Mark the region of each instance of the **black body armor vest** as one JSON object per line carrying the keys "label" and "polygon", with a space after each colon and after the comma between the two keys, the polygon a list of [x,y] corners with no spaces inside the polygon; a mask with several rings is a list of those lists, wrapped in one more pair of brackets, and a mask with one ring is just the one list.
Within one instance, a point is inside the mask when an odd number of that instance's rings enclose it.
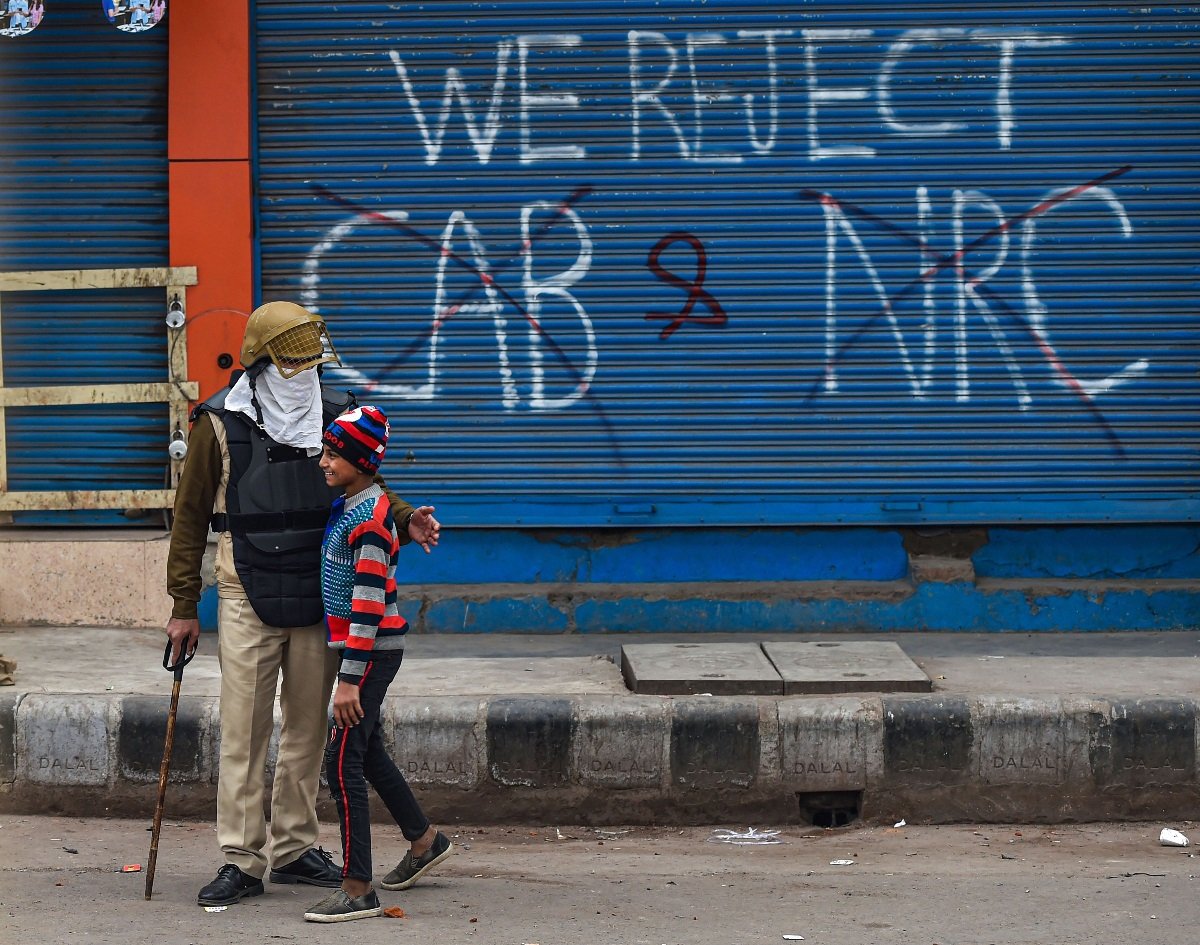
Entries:
{"label": "black body armor vest", "polygon": [[[226,492],[226,514],[213,515],[213,530],[231,533],[235,569],[257,616],[268,626],[297,627],[320,623],[324,614],[321,593],[321,546],[335,492],[326,485],[317,457],[309,457],[304,450],[277,443],[244,414],[224,410],[224,390],[196,410],[207,410],[225,426],[230,460],[230,477]],[[325,424],[354,406],[353,394],[322,389]]]}

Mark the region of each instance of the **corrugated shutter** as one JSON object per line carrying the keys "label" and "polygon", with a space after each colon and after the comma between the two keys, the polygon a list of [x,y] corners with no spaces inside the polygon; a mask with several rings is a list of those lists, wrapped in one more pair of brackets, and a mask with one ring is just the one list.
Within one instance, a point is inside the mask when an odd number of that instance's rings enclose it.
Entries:
{"label": "corrugated shutter", "polygon": [[[45,19],[31,34],[0,40],[0,270],[166,266],[168,254],[166,119],[167,25],[133,35],[112,28],[95,0],[47,2]],[[168,372],[163,290],[113,291],[6,293],[3,298],[4,380],[10,386],[163,381]],[[7,409],[7,445],[10,490],[164,488],[167,469],[168,420],[165,404]],[[18,513],[17,523],[129,523],[119,512]]]}
{"label": "corrugated shutter", "polygon": [[391,412],[396,432],[387,467],[410,496],[438,499],[454,522],[497,525],[1194,520],[1198,510],[1197,238],[1197,15],[1190,9],[1142,5],[1042,3],[469,2],[336,4],[314,17],[312,5],[265,0],[256,3],[262,294],[302,299],[326,315],[348,366],[336,376]]}

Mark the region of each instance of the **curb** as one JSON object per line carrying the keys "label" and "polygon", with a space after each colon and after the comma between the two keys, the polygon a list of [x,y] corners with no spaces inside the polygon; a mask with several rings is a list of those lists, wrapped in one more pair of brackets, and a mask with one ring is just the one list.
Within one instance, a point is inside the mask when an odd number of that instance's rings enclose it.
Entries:
{"label": "curb", "polygon": [[[946,697],[927,694],[806,698],[613,696],[388,698],[384,708],[385,743],[435,818],[493,822],[529,820],[569,823],[711,823],[752,818],[775,823],[843,823],[854,814],[875,822],[1046,822],[1191,818],[1200,804],[1200,702],[1191,699]],[[141,816],[153,811],[165,726],[166,700],[142,695],[0,694],[0,811]],[[172,816],[211,816],[215,808],[219,730],[216,698],[183,697],[178,714],[168,804]],[[333,815],[323,790],[322,815]]]}

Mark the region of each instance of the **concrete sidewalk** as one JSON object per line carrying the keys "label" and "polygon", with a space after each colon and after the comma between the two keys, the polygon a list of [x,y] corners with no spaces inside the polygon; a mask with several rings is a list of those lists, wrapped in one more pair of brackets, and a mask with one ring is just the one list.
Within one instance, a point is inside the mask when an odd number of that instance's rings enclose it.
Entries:
{"label": "concrete sidewalk", "polygon": [[[759,634],[413,635],[385,720],[388,743],[427,805],[440,816],[503,821],[532,816],[579,823],[684,822],[763,816],[778,822],[840,820],[857,813],[872,820],[952,821],[1194,818],[1200,807],[1200,632],[1110,634]],[[39,627],[0,629],[0,654],[18,659],[17,685],[0,690],[0,809],[142,814],[153,806],[172,676],[161,668],[165,638],[160,631]],[[621,646],[642,643],[745,643],[817,641],[894,641],[931,678],[933,692],[796,696],[647,696],[629,692],[619,670]],[[172,812],[209,815],[215,791],[218,740],[216,636],[207,633],[184,678],[170,793]]]}

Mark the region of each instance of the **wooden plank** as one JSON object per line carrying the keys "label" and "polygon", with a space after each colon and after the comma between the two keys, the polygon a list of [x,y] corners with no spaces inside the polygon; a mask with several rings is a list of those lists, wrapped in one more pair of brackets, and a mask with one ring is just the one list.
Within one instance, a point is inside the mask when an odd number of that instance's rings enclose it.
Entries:
{"label": "wooden plank", "polygon": [[[168,329],[168,380],[164,382],[103,385],[5,388],[3,380],[3,350],[0,344],[0,524],[12,522],[12,512],[97,509],[160,509],[173,507],[175,490],[81,490],[36,492],[30,491],[8,492],[5,417],[5,407],[138,403],[167,403],[169,408],[170,430],[186,430],[188,404],[199,397],[199,384],[186,379],[186,342],[183,329]],[[19,291],[144,288],[166,288],[166,307],[177,294],[182,303],[187,287],[197,283],[196,267],[156,267],[79,270],[53,270],[0,272],[0,292]],[[181,463],[171,462],[171,484],[177,484]]]}
{"label": "wooden plank", "polygon": [[[0,496],[7,491],[7,454],[6,431],[6,414],[3,401],[0,401]],[[4,375],[2,298],[0,297],[0,391],[3,391]],[[13,521],[11,514],[0,512],[0,524],[9,524]]]}
{"label": "wooden plank", "polygon": [[[188,418],[190,403],[199,397],[198,383],[187,381],[187,340],[186,325],[174,329],[167,327],[168,356],[168,377],[175,390],[175,395],[169,400],[169,425],[171,440],[179,433],[186,441],[188,434]],[[167,286],[168,307],[176,297],[182,305],[186,318],[186,287],[181,284]],[[177,486],[182,472],[184,460],[169,459],[169,484],[173,487]]]}
{"label": "wooden plank", "polygon": [[195,285],[197,280],[196,267],[152,267],[113,269],[18,271],[0,273],[0,292],[17,291],[135,288],[140,287],[152,288],[173,285]]}
{"label": "wooden plank", "polygon": [[181,381],[177,383],[163,382],[150,382],[104,385],[0,388],[0,407],[23,407],[100,404],[181,402],[198,397],[198,383],[193,381]]}
{"label": "wooden plank", "polygon": [[161,490],[76,490],[36,492],[32,491],[0,492],[0,512],[63,510],[128,509],[164,509],[174,507],[175,489]]}

